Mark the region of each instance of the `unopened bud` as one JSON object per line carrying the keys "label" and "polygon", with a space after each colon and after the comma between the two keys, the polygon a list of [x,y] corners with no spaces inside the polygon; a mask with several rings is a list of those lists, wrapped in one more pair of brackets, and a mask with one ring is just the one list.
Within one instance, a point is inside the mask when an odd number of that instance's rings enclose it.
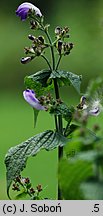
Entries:
{"label": "unopened bud", "polygon": [[30,57],[22,57],[21,59],[21,63],[24,64],[28,63],[35,57],[32,56]]}
{"label": "unopened bud", "polygon": [[58,41],[58,48],[59,54],[61,54],[62,48],[63,41],[62,43],[62,41]]}
{"label": "unopened bud", "polygon": [[62,30],[58,25],[55,29],[55,33],[56,35],[60,35],[61,34],[61,30]]}
{"label": "unopened bud", "polygon": [[68,33],[69,31],[69,27],[65,26],[67,27],[64,27],[65,33]]}
{"label": "unopened bud", "polygon": [[74,44],[73,43],[69,43],[70,51],[74,46]]}
{"label": "unopened bud", "polygon": [[37,187],[38,192],[41,192],[42,190],[42,185],[40,184],[38,184]]}
{"label": "unopened bud", "polygon": [[44,37],[43,36],[39,36],[38,38],[41,43],[44,44]]}
{"label": "unopened bud", "polygon": [[12,190],[16,191],[20,191],[19,185],[15,183],[14,182],[12,189]]}
{"label": "unopened bud", "polygon": [[34,188],[30,188],[30,193],[32,194],[36,193],[35,192]]}
{"label": "unopened bud", "polygon": [[31,29],[37,29],[39,25],[36,21],[31,20],[30,22],[31,26]]}
{"label": "unopened bud", "polygon": [[35,37],[32,35],[28,35],[28,38],[33,41],[35,40]]}
{"label": "unopened bud", "polygon": [[25,178],[24,182],[25,180],[25,184],[29,184],[30,183],[30,179],[28,177],[26,178]]}

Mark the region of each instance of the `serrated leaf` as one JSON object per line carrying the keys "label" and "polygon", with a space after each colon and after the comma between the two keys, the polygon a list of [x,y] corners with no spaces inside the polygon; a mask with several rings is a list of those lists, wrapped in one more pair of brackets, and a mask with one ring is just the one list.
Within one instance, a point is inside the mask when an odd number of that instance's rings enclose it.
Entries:
{"label": "serrated leaf", "polygon": [[77,91],[79,94],[80,92],[80,88],[82,76],[81,75],[79,76],[70,72],[68,72],[68,76],[67,74],[68,78],[74,87]]}
{"label": "serrated leaf", "polygon": [[68,85],[72,84],[75,89],[76,89],[79,94],[80,92],[80,88],[82,76],[81,75],[77,75],[71,72],[64,71],[60,71],[59,70],[55,71],[52,71],[51,75],[50,76],[51,80],[52,79],[58,78],[62,80],[63,79],[65,83],[70,84]]}
{"label": "serrated leaf", "polygon": [[51,72],[50,70],[42,70],[32,75],[28,76],[25,77],[24,81],[26,88],[33,89],[36,93],[37,97],[38,96],[42,95],[45,91],[47,92],[51,90],[53,87],[53,86],[52,82],[49,82],[49,79]]}
{"label": "serrated leaf", "polygon": [[73,107],[69,107],[64,103],[60,103],[62,104],[57,104],[52,107],[51,106],[50,112],[51,114],[58,115],[62,115],[63,118],[68,122],[70,122],[72,120],[72,116],[74,111],[74,108]]}
{"label": "serrated leaf", "polygon": [[90,162],[83,161],[77,160],[76,162],[71,160],[68,161],[63,159],[61,161],[59,165],[59,179],[61,191],[63,198],[63,199],[68,200],[75,200],[84,199],[82,192],[80,188],[80,184],[85,181],[90,177],[91,177],[93,172],[92,170],[92,166]]}
{"label": "serrated leaf", "polygon": [[32,80],[38,82],[42,84],[42,87],[46,87],[47,85],[47,81],[51,73],[51,71],[49,70],[42,70],[38,72],[37,72],[34,74],[29,76],[29,78],[32,78]]}
{"label": "serrated leaf", "polygon": [[67,141],[67,139],[60,134],[51,130],[47,130],[47,131],[41,133],[29,139],[14,147],[10,148],[5,158],[5,162],[7,171],[7,192],[9,197],[9,189],[12,182],[12,180],[14,180],[16,176],[18,176],[20,173],[26,166],[27,159],[31,156],[35,156],[41,149],[52,150],[57,147],[65,145]]}

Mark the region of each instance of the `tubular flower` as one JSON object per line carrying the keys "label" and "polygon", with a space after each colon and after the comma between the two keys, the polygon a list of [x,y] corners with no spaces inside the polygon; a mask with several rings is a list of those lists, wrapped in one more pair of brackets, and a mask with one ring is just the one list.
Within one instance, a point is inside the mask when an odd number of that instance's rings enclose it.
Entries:
{"label": "tubular flower", "polygon": [[25,100],[34,108],[38,110],[45,110],[45,107],[41,105],[39,100],[35,97],[35,92],[32,90],[28,89],[24,91],[23,94]]}
{"label": "tubular flower", "polygon": [[38,8],[32,4],[27,2],[26,2],[24,3],[23,3],[17,8],[16,13],[17,16],[21,17],[22,22],[23,21],[27,18],[28,14],[28,13],[30,10],[35,12],[35,16],[36,15],[40,17],[42,16],[41,11],[38,9],[40,8]]}

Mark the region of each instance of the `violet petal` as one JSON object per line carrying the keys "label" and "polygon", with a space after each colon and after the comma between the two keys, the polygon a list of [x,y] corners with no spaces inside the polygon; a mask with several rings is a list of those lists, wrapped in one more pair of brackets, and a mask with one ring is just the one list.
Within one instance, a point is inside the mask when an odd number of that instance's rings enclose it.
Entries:
{"label": "violet petal", "polygon": [[38,110],[45,110],[44,106],[41,105],[39,101],[35,96],[35,92],[32,90],[28,89],[24,91],[23,94],[25,100],[34,108]]}

